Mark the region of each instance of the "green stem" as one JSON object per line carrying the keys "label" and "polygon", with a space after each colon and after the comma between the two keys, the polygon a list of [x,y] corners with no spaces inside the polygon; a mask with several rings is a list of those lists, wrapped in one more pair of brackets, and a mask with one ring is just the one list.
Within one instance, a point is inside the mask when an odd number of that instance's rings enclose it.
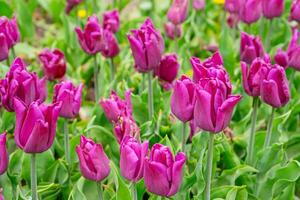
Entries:
{"label": "green stem", "polygon": [[175,44],[174,49],[177,54],[178,52],[178,43],[177,30],[177,25],[175,25],[174,36],[174,42]]}
{"label": "green stem", "polygon": [[266,43],[265,47],[268,52],[270,46],[271,40],[272,31],[274,30],[272,30],[273,26],[273,22],[272,24],[273,20],[271,18],[270,22],[270,26],[267,34]]}
{"label": "green stem", "polygon": [[94,82],[95,88],[94,86],[95,94],[95,101],[96,103],[99,99],[99,87],[98,76],[99,70],[97,60],[96,53],[94,56]]}
{"label": "green stem", "polygon": [[65,154],[66,160],[69,166],[71,163],[69,148],[69,138],[68,123],[68,119],[65,119],[64,122],[64,142]]}
{"label": "green stem", "polygon": [[115,78],[115,67],[113,58],[111,58],[110,61],[111,75],[111,81],[113,82]]}
{"label": "green stem", "polygon": [[213,133],[209,133],[209,141],[207,155],[206,172],[206,178],[205,195],[205,200],[210,200],[211,183],[212,173],[213,154],[214,140],[214,135]]}
{"label": "green stem", "polygon": [[149,120],[152,120],[153,115],[154,111],[153,100],[153,94],[152,79],[152,72],[151,70],[148,74],[148,102]]}
{"label": "green stem", "polygon": [[138,200],[137,196],[137,192],[136,185],[137,184],[133,183],[131,189],[132,195],[132,199],[134,200]]}
{"label": "green stem", "polygon": [[38,199],[37,190],[37,182],[36,165],[36,154],[32,153],[34,154],[31,154],[31,186],[32,196],[32,200],[36,200]]}
{"label": "green stem", "polygon": [[184,121],[182,124],[182,151],[185,152],[186,137],[186,124]]}
{"label": "green stem", "polygon": [[97,189],[99,200],[103,200],[103,193],[102,186],[101,182],[98,182],[97,185]]}
{"label": "green stem", "polygon": [[10,66],[10,62],[9,55],[6,60],[6,63],[9,68]]}
{"label": "green stem", "polygon": [[253,155],[255,140],[255,128],[257,117],[257,110],[259,102],[259,98],[258,97],[254,97],[253,100],[252,116],[251,121],[251,125],[249,141],[248,152],[247,162],[248,164],[252,164],[253,160]]}
{"label": "green stem", "polygon": [[146,80],[145,75],[146,74],[142,73],[142,81],[140,91],[140,95],[145,89],[145,88],[146,82],[145,84]]}
{"label": "green stem", "polygon": [[16,57],[15,51],[13,46],[11,49],[11,50],[13,58],[14,60]]}
{"label": "green stem", "polygon": [[272,133],[272,128],[275,111],[275,108],[272,107],[271,115],[269,119],[267,127],[267,131],[264,145],[264,148],[268,147],[270,144]]}
{"label": "green stem", "polygon": [[97,1],[95,0],[93,0],[93,10],[94,14],[97,14]]}

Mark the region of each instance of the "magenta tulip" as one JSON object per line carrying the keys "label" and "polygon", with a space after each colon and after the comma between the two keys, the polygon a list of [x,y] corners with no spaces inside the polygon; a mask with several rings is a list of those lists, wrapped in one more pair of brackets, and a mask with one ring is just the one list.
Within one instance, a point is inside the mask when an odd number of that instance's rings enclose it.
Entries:
{"label": "magenta tulip", "polygon": [[5,200],[4,195],[2,193],[2,188],[0,188],[0,200]]}
{"label": "magenta tulip", "polygon": [[29,153],[39,153],[43,152],[47,150],[52,146],[56,133],[56,125],[59,114],[61,107],[61,103],[56,103],[48,105],[42,104],[38,102],[33,102],[28,106],[23,102],[15,97],[14,101],[14,105],[16,114],[16,125],[14,135],[16,143],[24,152]]}
{"label": "magenta tulip", "polygon": [[205,6],[205,0],[193,0],[193,4],[192,2],[193,7],[196,11],[203,10]]}
{"label": "magenta tulip", "polygon": [[240,57],[241,61],[243,61],[249,64],[251,64],[254,59],[258,57],[264,58],[264,51],[263,46],[259,37],[256,37],[248,34],[244,32],[241,32],[240,51]]}
{"label": "magenta tulip", "polygon": [[169,22],[168,22],[164,24],[164,27],[166,32],[166,36],[172,40],[177,39],[175,38],[180,38],[182,35],[182,29],[180,25],[174,25],[173,23]]}
{"label": "magenta tulip", "polygon": [[169,21],[176,25],[178,25],[184,22],[187,16],[188,12],[189,5],[189,1],[187,0],[173,0],[172,4],[169,9],[167,15]]}
{"label": "magenta tulip", "polygon": [[144,170],[144,162],[146,155],[147,157],[148,149],[148,141],[142,142],[144,143],[139,143],[135,138],[130,136],[126,136],[123,140],[120,147],[120,167],[121,175],[126,179],[134,183],[138,182],[143,176]]}
{"label": "magenta tulip", "polygon": [[224,8],[230,13],[239,13],[240,9],[241,5],[242,7],[241,2],[242,4],[241,0],[225,0]]}
{"label": "magenta tulip", "polygon": [[259,20],[262,11],[261,0],[241,0],[240,6],[240,13],[239,11],[240,18],[244,23],[251,24]]}
{"label": "magenta tulip", "polygon": [[62,107],[59,115],[62,117],[70,119],[75,118],[79,113],[80,108],[81,106],[82,94],[83,84],[81,84],[77,87],[75,87],[72,83],[72,82],[67,80],[56,85],[55,84],[54,91],[53,102],[60,102],[62,103]]}
{"label": "magenta tulip", "polygon": [[291,42],[289,44],[287,52],[289,59],[289,63],[288,65],[298,71],[300,71],[300,44],[298,42],[300,35],[297,29],[294,29],[293,32],[293,34]]}
{"label": "magenta tulip", "polygon": [[290,16],[290,20],[294,20],[298,22],[299,24],[300,22],[300,0],[294,0],[292,6],[291,5]]}
{"label": "magenta tulip", "polygon": [[108,30],[104,30],[103,37],[104,46],[101,52],[102,55],[107,58],[112,58],[118,55],[119,51],[120,51],[117,39],[116,38],[112,32]]}
{"label": "magenta tulip", "polygon": [[276,63],[277,64],[285,68],[287,68],[289,63],[288,63],[289,61],[288,54],[285,52],[280,48],[281,49],[278,49],[274,57],[274,59]]}
{"label": "magenta tulip", "polygon": [[119,29],[120,24],[119,13],[117,10],[113,10],[111,11],[107,11],[103,13],[103,28],[109,30],[114,33],[116,33]]}
{"label": "magenta tulip", "polygon": [[2,105],[6,110],[10,112],[14,111],[13,102],[14,98],[17,97],[21,100],[28,106],[31,102],[39,100],[40,101],[45,101],[47,93],[46,86],[46,78],[39,79],[35,73],[31,73],[26,70],[26,66],[24,62],[19,58],[14,60],[14,61],[9,71],[4,79],[0,80],[0,93]]}
{"label": "magenta tulip", "polygon": [[159,65],[164,49],[164,42],[163,38],[160,33],[160,32],[155,29],[152,22],[148,17],[141,27],[137,30],[132,30],[132,35],[127,35],[135,62],[135,67],[138,72],[144,73],[148,72],[152,70]]}
{"label": "magenta tulip", "polygon": [[5,35],[2,33],[0,33],[0,62],[7,59],[9,55],[9,50]]}
{"label": "magenta tulip", "polygon": [[61,79],[65,74],[66,72],[66,63],[64,54],[58,49],[56,49],[52,51],[48,49],[44,49],[39,55],[39,58],[43,65],[43,69],[44,73],[49,80]]}
{"label": "magenta tulip", "polygon": [[74,7],[75,7],[83,1],[84,0],[67,0],[66,2],[67,4],[65,10],[65,11],[68,15]]}
{"label": "magenta tulip", "polygon": [[262,0],[262,9],[264,17],[269,18],[267,19],[272,19],[276,17],[280,17],[282,14],[284,10],[284,0]]}
{"label": "magenta tulip", "polygon": [[194,94],[195,86],[193,82],[187,77],[183,75],[180,79],[175,82],[175,84],[173,92],[171,98],[171,110],[174,115],[180,120],[184,122],[190,121],[193,117],[194,101]]}
{"label": "magenta tulip", "polygon": [[0,175],[2,175],[6,171],[8,167],[9,157],[6,146],[6,132],[5,132],[1,134],[0,135]]}
{"label": "magenta tulip", "polygon": [[237,27],[238,24],[240,20],[239,15],[234,13],[230,13],[229,16],[228,16],[226,21],[229,27],[232,28]]}
{"label": "magenta tulip", "polygon": [[194,113],[194,119],[196,124],[200,129],[214,133],[218,133],[227,127],[231,119],[232,114],[233,110],[236,105],[241,99],[241,95],[227,95],[225,84],[221,80],[217,79],[201,79],[196,89]]}
{"label": "magenta tulip", "polygon": [[144,170],[144,179],[145,185],[148,191],[157,195],[168,197],[170,197],[176,194],[181,186],[183,169],[186,160],[186,156],[183,152],[179,152],[174,158],[169,148],[160,144],[154,144],[152,148],[150,153],[150,157],[145,159]]}
{"label": "magenta tulip", "polygon": [[10,21],[7,17],[3,16],[1,17],[0,18],[0,34],[2,34],[4,35],[6,40],[6,44],[8,48],[12,48],[18,41],[19,43],[20,38],[20,34],[19,29],[17,23],[16,17],[13,17]]}
{"label": "magenta tulip", "polygon": [[131,136],[138,139],[140,138],[140,130],[136,123],[132,118],[133,117],[124,116],[120,116],[117,122],[113,122],[114,129],[114,133],[117,140],[120,145],[125,137],[126,136]]}
{"label": "magenta tulip", "polygon": [[103,30],[96,15],[92,15],[94,16],[89,17],[86,25],[83,31],[78,27],[74,28],[77,34],[78,39],[82,49],[88,54],[93,55],[103,50],[104,46],[103,37]]}
{"label": "magenta tulip", "polygon": [[76,146],[76,151],[79,159],[80,169],[83,176],[87,179],[94,181],[99,182],[103,180],[109,175],[110,171],[110,162],[101,144],[97,144],[92,140],[82,135],[81,134],[80,141],[80,146]]}

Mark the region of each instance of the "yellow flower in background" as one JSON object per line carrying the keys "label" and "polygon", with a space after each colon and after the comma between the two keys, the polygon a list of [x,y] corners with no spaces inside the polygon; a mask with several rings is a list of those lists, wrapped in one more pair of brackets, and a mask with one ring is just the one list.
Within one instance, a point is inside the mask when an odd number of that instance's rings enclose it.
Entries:
{"label": "yellow flower in background", "polygon": [[86,17],[87,13],[85,9],[80,9],[79,11],[78,9],[77,16],[82,19]]}
{"label": "yellow flower in background", "polygon": [[225,2],[225,0],[213,0],[213,3],[218,4],[224,4]]}

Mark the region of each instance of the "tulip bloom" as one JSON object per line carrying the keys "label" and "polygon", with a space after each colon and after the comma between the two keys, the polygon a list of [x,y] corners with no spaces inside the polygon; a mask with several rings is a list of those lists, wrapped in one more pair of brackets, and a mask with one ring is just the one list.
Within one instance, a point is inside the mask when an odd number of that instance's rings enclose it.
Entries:
{"label": "tulip bloom", "polygon": [[205,0],[193,0],[193,4],[192,2],[193,7],[196,11],[203,10],[205,6]]}
{"label": "tulip bloom", "polygon": [[261,15],[262,10],[261,1],[259,0],[242,0],[240,4],[240,13],[239,11],[240,18],[244,23],[251,24],[259,20],[259,19]]}
{"label": "tulip bloom", "polygon": [[43,63],[43,69],[44,73],[49,80],[60,79],[65,75],[66,71],[66,63],[64,54],[58,49],[51,51],[49,49],[45,49],[39,54],[39,58],[42,63]]}
{"label": "tulip bloom", "polygon": [[56,131],[56,125],[59,114],[61,107],[61,103],[56,103],[48,105],[37,103],[39,102],[33,102],[28,106],[23,102],[15,97],[14,101],[14,105],[16,114],[16,126],[14,134],[16,143],[24,152],[29,153],[40,153],[45,151],[49,149],[52,145],[55,137]]}
{"label": "tulip bloom", "polygon": [[117,92],[112,91],[110,97],[107,99],[101,99],[100,102],[99,102],[108,120],[112,122],[117,122],[121,116],[128,116],[128,117],[132,116],[132,112],[131,95],[131,91],[129,90],[128,89],[125,93],[125,100],[123,100],[115,93]]}
{"label": "tulip bloom", "polygon": [[148,149],[148,140],[143,143],[139,143],[135,138],[130,136],[126,136],[123,140],[120,147],[120,167],[121,175],[126,179],[133,182],[134,183],[138,182],[143,176],[144,170],[144,162],[146,155],[147,157]]}
{"label": "tulip bloom", "polygon": [[241,0],[225,0],[224,8],[230,13],[232,14],[234,13],[238,13],[240,10],[241,5],[240,4],[242,3]]}
{"label": "tulip bloom", "polygon": [[86,25],[83,31],[78,27],[74,28],[77,34],[78,39],[82,49],[88,54],[93,55],[103,50],[104,46],[103,37],[103,30],[96,15],[92,15],[94,16],[89,17]]}
{"label": "tulip bloom", "polygon": [[138,72],[144,73],[148,72],[152,70],[159,65],[164,49],[164,42],[163,38],[160,33],[160,32],[155,29],[152,22],[148,17],[141,27],[137,30],[132,30],[132,35],[127,35],[135,62],[135,67]]}
{"label": "tulip bloom", "polygon": [[104,30],[103,35],[103,40],[104,46],[101,52],[102,55],[107,58],[112,58],[118,55],[118,54],[120,50],[118,45],[118,41],[117,40],[112,32],[108,30]]}
{"label": "tulip bloom", "polygon": [[264,66],[261,71],[262,75],[261,86],[261,92],[260,90],[262,101],[269,105],[270,105],[275,108],[278,108],[283,106],[289,102],[290,98],[290,94],[289,87],[284,68],[278,65],[274,65],[273,67],[269,65],[270,66]]}
{"label": "tulip bloom", "polygon": [[176,54],[168,54],[163,57],[158,68],[155,68],[154,73],[158,77],[162,84],[165,89],[167,90],[173,87],[173,83],[177,76],[180,65]]}
{"label": "tulip bloom", "polygon": [[46,98],[47,89],[46,91],[46,79],[45,77],[39,80],[35,73],[31,73],[26,70],[26,66],[24,62],[20,58],[16,58],[13,63],[9,71],[4,79],[0,80],[0,93],[2,106],[8,111],[10,112],[14,111],[13,101],[16,96],[21,100],[28,106],[31,102],[39,100],[40,101],[44,101]]}
{"label": "tulip bloom", "polygon": [[133,117],[121,116],[118,120],[117,122],[113,122],[114,129],[114,133],[117,140],[120,145],[125,136],[131,136],[135,138],[139,139],[140,135],[140,130],[136,123],[132,118]]}
{"label": "tulip bloom", "polygon": [[262,0],[262,9],[264,17],[271,19],[276,17],[280,17],[284,10],[284,0]]}
{"label": "tulip bloom", "polygon": [[187,0],[173,0],[173,2],[171,6],[168,11],[167,16],[169,21],[173,23],[174,25],[178,25],[184,22],[187,16],[189,5],[189,1]]}
{"label": "tulip bloom", "polygon": [[67,4],[65,10],[65,11],[68,15],[74,7],[75,7],[83,1],[84,0],[67,0]]}
{"label": "tulip bloom", "polygon": [[298,71],[300,71],[300,44],[298,44],[299,37],[300,35],[297,29],[294,29],[292,39],[288,47],[287,53],[289,58],[289,63],[288,65],[293,68],[297,70]]}
{"label": "tulip bloom", "polygon": [[282,50],[283,49],[278,49],[274,57],[274,59],[276,63],[277,64],[285,68],[285,70],[288,66],[289,59],[287,53]]}
{"label": "tulip bloom", "polygon": [[119,29],[120,24],[119,13],[117,10],[113,10],[111,11],[107,11],[103,13],[103,28],[109,30],[114,33],[116,33]]}
{"label": "tulip bloom", "polygon": [[186,158],[185,154],[183,152],[179,152],[174,158],[169,148],[160,144],[154,144],[152,148],[150,153],[150,157],[145,159],[144,170],[144,179],[145,185],[148,191],[157,195],[168,197],[175,195],[178,191],[180,187],[182,180],[182,173]]}
{"label": "tulip bloom", "polygon": [[67,80],[56,85],[55,84],[54,91],[53,102],[62,102],[62,107],[59,115],[62,117],[70,119],[75,118],[78,114],[81,106],[82,94],[83,85],[81,84],[76,88],[72,83],[72,82]]}
{"label": "tulip bloom", "polygon": [[8,48],[12,48],[18,41],[19,43],[20,38],[20,34],[19,29],[17,23],[16,17],[13,17],[10,21],[7,17],[3,16],[1,17],[0,18],[0,34],[2,34],[4,35],[6,40],[6,44]]}
{"label": "tulip bloom", "polygon": [[193,82],[187,77],[182,75],[181,79],[176,81],[171,99],[171,110],[174,115],[180,120],[183,122],[187,122],[191,120],[193,118],[194,102],[194,94],[195,86]]}
{"label": "tulip bloom", "polygon": [[232,28],[237,27],[238,24],[240,19],[238,14],[230,13],[229,16],[228,16],[226,21],[229,27]]}
{"label": "tulip bloom", "polygon": [[300,22],[300,0],[294,0],[292,6],[291,5],[290,16],[290,20],[294,20],[298,22],[299,24]]}
{"label": "tulip bloom", "polygon": [[248,34],[244,32],[241,32],[240,52],[240,59],[248,64],[251,64],[254,59],[258,57],[261,57],[261,59],[264,55],[264,51],[263,46],[259,37],[256,37]]}
{"label": "tulip bloom", "polygon": [[[9,158],[6,146],[6,132],[5,132],[1,134],[0,135],[0,175],[2,175],[7,170],[8,166]],[[1,200],[1,196],[0,194],[0,198]]]}
{"label": "tulip bloom", "polygon": [[232,114],[233,110],[236,105],[241,99],[241,95],[227,95],[226,88],[223,82],[217,79],[203,79],[199,81],[198,86],[196,90],[195,100],[194,115],[194,119],[196,124],[200,129],[214,133],[218,133],[227,127],[231,119]]}
{"label": "tulip bloom", "polygon": [[169,22],[168,22],[164,24],[164,27],[166,32],[166,36],[172,40],[177,39],[175,38],[180,38],[182,35],[182,29],[180,25],[174,25],[173,23]]}
{"label": "tulip bloom", "polygon": [[85,178],[90,180],[99,182],[105,179],[109,174],[110,173],[110,169],[109,160],[103,149],[102,145],[96,143],[92,140],[82,135],[81,134],[80,141],[80,146],[76,146],[76,151],[79,159],[80,169],[82,174]]}

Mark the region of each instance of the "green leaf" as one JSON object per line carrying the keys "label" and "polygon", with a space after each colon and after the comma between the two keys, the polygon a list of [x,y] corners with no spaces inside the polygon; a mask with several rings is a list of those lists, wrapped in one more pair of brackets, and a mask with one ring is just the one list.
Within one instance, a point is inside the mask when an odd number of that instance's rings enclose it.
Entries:
{"label": "green leaf", "polygon": [[5,0],[1,0],[0,3],[0,16],[8,16],[6,17],[11,18],[13,14],[13,11],[9,4],[7,4]]}

